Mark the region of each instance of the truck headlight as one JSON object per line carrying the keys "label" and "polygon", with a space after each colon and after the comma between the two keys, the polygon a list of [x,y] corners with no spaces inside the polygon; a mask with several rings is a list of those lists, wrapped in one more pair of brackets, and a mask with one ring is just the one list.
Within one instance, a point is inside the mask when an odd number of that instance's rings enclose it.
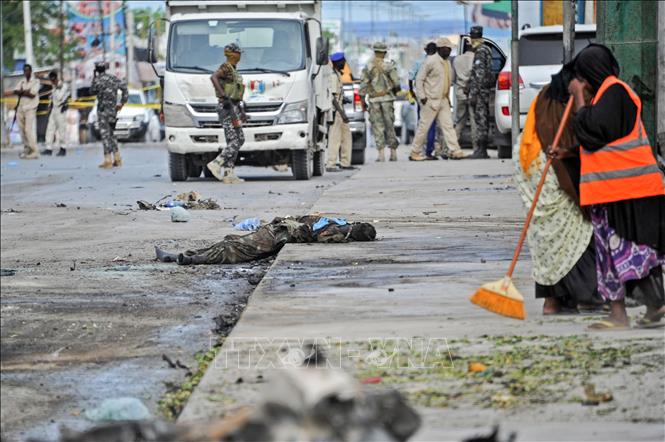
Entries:
{"label": "truck headlight", "polygon": [[307,122],[307,101],[297,102],[286,105],[284,109],[278,118],[276,124],[288,124],[303,123]]}
{"label": "truck headlight", "polygon": [[196,125],[190,113],[185,105],[174,104],[165,102],[163,106],[165,125],[172,127],[192,127]]}
{"label": "truck headlight", "polygon": [[143,121],[144,120],[144,116],[142,115],[137,115],[133,117],[133,122],[137,122],[139,123]]}

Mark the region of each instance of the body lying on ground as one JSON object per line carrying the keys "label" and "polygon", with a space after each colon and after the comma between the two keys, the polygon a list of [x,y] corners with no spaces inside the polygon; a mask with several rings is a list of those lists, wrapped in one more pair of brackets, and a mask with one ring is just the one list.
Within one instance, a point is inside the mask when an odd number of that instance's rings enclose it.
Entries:
{"label": "body lying on ground", "polygon": [[176,262],[181,265],[200,264],[233,264],[254,261],[276,255],[286,243],[341,243],[355,241],[373,241],[376,236],[376,229],[369,223],[349,223],[344,220],[309,215],[296,218],[274,218],[271,222],[260,227],[254,232],[244,235],[229,234],[225,236],[223,240],[208,247],[195,250],[188,250],[183,253],[169,253],[155,247],[156,259],[162,262]]}

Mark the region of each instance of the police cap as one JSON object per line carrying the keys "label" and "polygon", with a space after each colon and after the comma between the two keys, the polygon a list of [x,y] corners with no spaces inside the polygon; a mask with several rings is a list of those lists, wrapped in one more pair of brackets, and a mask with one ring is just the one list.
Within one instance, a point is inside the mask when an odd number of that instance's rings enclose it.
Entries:
{"label": "police cap", "polygon": [[331,62],[335,62],[343,60],[345,57],[345,56],[344,52],[335,52],[337,53],[333,53],[330,57]]}

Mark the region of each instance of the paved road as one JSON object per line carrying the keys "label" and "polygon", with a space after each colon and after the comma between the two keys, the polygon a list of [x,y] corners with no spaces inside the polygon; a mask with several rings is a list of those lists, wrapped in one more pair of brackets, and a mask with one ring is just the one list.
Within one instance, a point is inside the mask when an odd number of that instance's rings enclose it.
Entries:
{"label": "paved road", "polygon": [[[190,367],[195,367],[194,354],[209,347],[217,315],[242,308],[254,286],[248,282],[249,275],[262,275],[268,264],[187,268],[153,262],[155,244],[175,251],[216,241],[231,231],[231,220],[257,216],[268,221],[274,216],[306,214],[324,190],[347,179],[350,173],[331,174],[305,182],[293,180],[290,172],[280,173],[270,169],[240,168],[238,174],[248,180],[244,185],[226,186],[212,180],[202,179],[172,184],[168,178],[167,153],[159,145],[133,145],[123,148],[125,167],[108,171],[96,168],[101,158],[101,146],[72,149],[66,158],[46,157],[34,162],[18,160],[16,151],[2,152],[0,168],[2,187],[1,198],[2,268],[15,269],[16,276],[2,276],[2,371],[2,440],[23,440],[27,437],[55,439],[59,425],[78,429],[90,425],[81,414],[107,397],[130,396],[140,398],[153,413],[157,413],[157,402],[169,386],[181,383],[187,370],[171,369],[162,358],[163,354]],[[192,212],[189,223],[170,223],[169,213],[136,211],[136,200],[156,201],[166,195],[193,190],[218,201],[222,210]]]}
{"label": "paved road", "polygon": [[[382,380],[378,387],[395,387],[404,392],[424,416],[424,425],[414,440],[460,440],[488,430],[493,423],[501,424],[503,433],[517,431],[518,440],[616,440],[663,440],[665,337],[662,330],[633,330],[622,333],[588,333],[585,326],[600,317],[578,316],[542,317],[541,302],[535,300],[528,250],[524,251],[513,280],[526,299],[527,320],[521,322],[493,315],[471,304],[467,298],[483,283],[499,279],[507,270],[525,213],[511,180],[512,161],[485,160],[412,163],[405,161],[403,150],[400,163],[370,164],[340,185],[327,189],[312,210],[376,223],[379,240],[373,243],[286,245],[256,290],[247,309],[179,419],[185,423],[232,413],[239,406],[255,402],[261,383],[252,380],[270,378],[271,366],[284,368],[283,351],[308,340],[323,346],[333,356],[329,359],[354,373],[359,380],[379,376]],[[585,384],[594,383],[600,391],[612,391],[614,400],[594,406],[582,406]],[[478,374],[467,372],[468,363],[482,360],[490,369]],[[634,319],[644,311],[640,308],[629,310]],[[354,197],[363,188],[363,198]]]}

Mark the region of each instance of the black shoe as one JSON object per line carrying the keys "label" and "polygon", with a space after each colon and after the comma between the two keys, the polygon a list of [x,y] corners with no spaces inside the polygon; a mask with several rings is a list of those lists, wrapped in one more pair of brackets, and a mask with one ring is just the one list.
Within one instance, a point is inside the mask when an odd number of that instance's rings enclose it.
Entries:
{"label": "black shoe", "polygon": [[438,160],[438,157],[437,157],[433,155],[427,155],[426,159],[431,161],[434,160]]}
{"label": "black shoe", "polygon": [[60,148],[56,155],[57,156],[62,157],[66,156],[66,149],[62,148]]}
{"label": "black shoe", "polygon": [[48,149],[47,149],[40,151],[40,153],[41,155],[50,156],[52,155],[52,150]]}
{"label": "black shoe", "polygon": [[340,169],[345,170],[356,170],[357,168],[353,166],[340,166]]}
{"label": "black shoe", "polygon": [[487,153],[485,149],[479,149],[474,151],[471,155],[466,158],[470,159],[489,159],[490,157]]}
{"label": "black shoe", "polygon": [[440,156],[442,160],[446,160],[450,159],[448,155],[442,153]]}

